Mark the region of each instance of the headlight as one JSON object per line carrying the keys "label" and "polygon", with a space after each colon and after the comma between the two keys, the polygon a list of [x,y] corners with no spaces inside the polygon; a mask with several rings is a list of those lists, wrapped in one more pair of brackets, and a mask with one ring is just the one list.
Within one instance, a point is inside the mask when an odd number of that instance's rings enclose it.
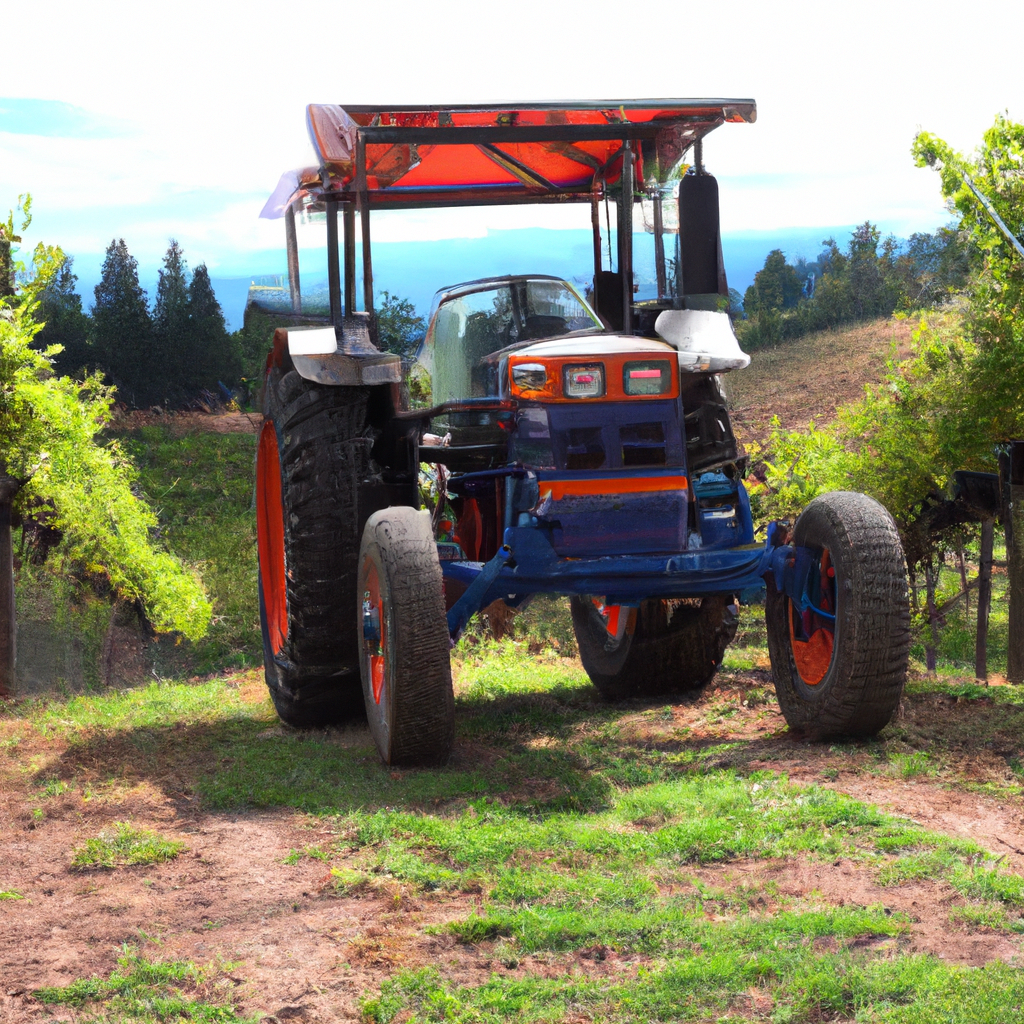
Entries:
{"label": "headlight", "polygon": [[588,364],[586,365],[568,365],[563,368],[564,395],[569,398],[594,398],[603,396],[605,392],[604,364]]}
{"label": "headlight", "polygon": [[513,366],[511,372],[513,385],[523,391],[539,391],[545,388],[547,381],[546,367],[540,363],[522,363]]}

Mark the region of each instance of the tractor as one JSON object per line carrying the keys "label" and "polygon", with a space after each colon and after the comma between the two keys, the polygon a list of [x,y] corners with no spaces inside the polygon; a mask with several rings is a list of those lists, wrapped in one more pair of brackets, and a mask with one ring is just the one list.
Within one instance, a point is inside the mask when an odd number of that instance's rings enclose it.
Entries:
{"label": "tractor", "polygon": [[[568,596],[582,665],[605,699],[677,699],[711,681],[736,631],[740,604],[764,603],[773,682],[790,727],[812,737],[873,735],[888,723],[902,696],[909,654],[909,608],[904,554],[892,518],[875,500],[853,492],[828,493],[811,502],[793,524],[778,521],[757,539],[746,487],[747,462],[733,434],[721,378],[749,364],[733,332],[720,236],[718,183],[703,167],[703,139],[722,124],[754,123],[757,108],[752,100],[698,99],[430,107],[310,105],[306,116],[317,163],[284,175],[262,214],[284,220],[288,273],[253,298],[276,327],[266,365],[257,453],[258,592],[267,685],[280,719],[296,728],[322,727],[365,713],[380,756],[390,766],[446,763],[456,735],[449,651],[472,616],[498,600],[513,608],[540,594]],[[384,211],[527,204],[580,204],[593,236],[593,269],[574,283],[541,271],[449,284],[442,266],[425,336],[414,358],[383,350],[375,301],[370,219]],[[423,472],[430,473],[431,507],[423,507]]]}

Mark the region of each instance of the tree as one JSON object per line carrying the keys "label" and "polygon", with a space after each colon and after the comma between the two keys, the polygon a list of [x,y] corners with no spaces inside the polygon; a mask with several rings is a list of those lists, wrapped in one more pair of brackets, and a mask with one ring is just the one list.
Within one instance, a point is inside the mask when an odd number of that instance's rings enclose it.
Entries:
{"label": "tree", "polygon": [[895,271],[899,276],[907,308],[912,309],[945,302],[955,293],[967,288],[972,263],[976,258],[969,235],[960,231],[957,224],[943,226],[933,233],[913,233],[896,261]]}
{"label": "tree", "polygon": [[94,344],[97,360],[118,389],[118,397],[136,407],[144,405],[153,399],[152,382],[152,325],[145,292],[139,284],[137,262],[129,253],[124,240],[113,240],[106,251],[101,280],[95,287],[95,301],[93,310]]}
{"label": "tree", "polygon": [[389,351],[400,355],[405,359],[413,359],[426,330],[426,320],[417,315],[414,305],[410,300],[398,297],[384,290],[375,311],[378,337],[378,347],[384,351]]}
{"label": "tree", "polygon": [[794,268],[788,264],[782,251],[776,248],[768,254],[763,268],[755,274],[754,283],[747,289],[744,299],[744,308],[748,314],[772,310],[792,309],[796,306],[801,296],[802,283]]}
{"label": "tree", "polygon": [[56,372],[69,375],[82,375],[94,356],[89,337],[91,322],[82,309],[82,300],[77,291],[77,277],[73,272],[73,258],[67,255],[57,272],[41,293],[37,318],[43,326],[36,338],[36,348],[53,350],[56,345],[62,349],[53,356],[53,365]]}
{"label": "tree", "polygon": [[181,248],[175,239],[171,239],[160,271],[153,313],[153,356],[150,363],[154,392],[166,399],[180,399],[197,371],[191,337],[191,326],[189,320],[189,293],[188,270]]}
{"label": "tree", "polygon": [[188,291],[189,329],[189,348],[193,355],[196,372],[191,383],[193,388],[208,387],[212,389],[223,379],[233,379],[238,373],[237,361],[226,326],[223,312],[214,292],[206,264],[200,264],[193,274]]}
{"label": "tree", "polygon": [[[159,630],[176,630],[193,639],[204,634],[212,613],[199,580],[151,538],[158,521],[149,506],[134,494],[135,469],[115,443],[102,444],[98,437],[109,417],[114,395],[97,374],[78,382],[54,373],[51,362],[54,350],[40,351],[32,345],[41,328],[36,316],[41,293],[48,287],[65,259],[59,248],[38,244],[34,252],[31,271],[11,259],[19,277],[16,292],[0,299],[0,693],[13,690],[15,661],[13,553],[11,539],[12,513],[31,499],[52,503],[55,513],[53,524],[65,534],[65,557],[106,576],[118,595],[141,602],[152,624]],[[12,212],[4,229],[6,239],[14,236]],[[118,253],[112,244],[108,262]]]}

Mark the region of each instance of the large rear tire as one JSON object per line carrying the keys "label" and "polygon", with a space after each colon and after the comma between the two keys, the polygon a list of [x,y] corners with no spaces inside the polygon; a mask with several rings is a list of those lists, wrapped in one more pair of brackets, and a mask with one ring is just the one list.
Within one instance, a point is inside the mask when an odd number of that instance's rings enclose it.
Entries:
{"label": "large rear tire", "polygon": [[264,419],[257,450],[257,530],[260,574],[259,595],[266,681],[280,718],[297,727],[325,726],[362,714],[358,636],[349,611],[356,586],[358,550],[358,487],[367,474],[370,440],[365,434],[368,391],[364,388],[321,385],[301,378],[287,356],[267,371],[263,399]]}
{"label": "large rear tire", "polygon": [[605,699],[614,701],[638,697],[670,696],[699,689],[710,682],[721,664],[725,649],[735,636],[738,620],[738,609],[730,597],[711,596],[701,599],[688,599],[684,602],[656,600],[645,601],[633,612],[628,612],[631,622],[614,621],[600,603],[586,597],[572,597],[570,603],[574,629],[582,663],[594,685]]}
{"label": "large rear tire", "polygon": [[428,512],[395,505],[371,515],[364,529],[359,558],[357,622],[362,637],[360,667],[367,719],[382,760],[388,765],[434,765],[447,763],[454,741],[454,703],[450,665],[450,644],[441,571]]}
{"label": "large rear tire", "polygon": [[785,719],[793,730],[818,738],[841,735],[870,737],[887,725],[898,706],[906,679],[910,642],[910,612],[903,551],[894,521],[881,504],[858,492],[832,492],[813,500],[795,523],[793,544],[813,550],[820,559],[822,586],[819,608],[834,615],[834,621],[810,611],[802,614],[769,576],[765,610],[769,651],[777,696]]}

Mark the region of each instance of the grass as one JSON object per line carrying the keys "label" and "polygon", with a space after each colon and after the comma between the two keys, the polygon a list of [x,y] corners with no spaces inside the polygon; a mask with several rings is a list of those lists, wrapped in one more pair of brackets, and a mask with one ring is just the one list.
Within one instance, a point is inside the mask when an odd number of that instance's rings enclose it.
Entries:
{"label": "grass", "polygon": [[164,839],[152,830],[121,821],[115,823],[101,832],[98,837],[88,840],[74,851],[71,865],[73,869],[111,868],[122,866],[134,866],[161,863],[176,857],[188,847],[182,842]]}
{"label": "grass", "polygon": [[220,971],[215,967],[199,967],[188,961],[152,962],[127,949],[118,960],[118,968],[105,979],[97,978],[79,979],[66,986],[41,988],[32,993],[38,1001],[49,1006],[64,1006],[89,1013],[88,1019],[146,1024],[187,1021],[203,1024],[244,1024],[255,1019],[240,1017],[228,996],[232,982],[219,977]]}
{"label": "grass", "polygon": [[577,974],[552,978],[529,975],[514,980],[497,975],[475,988],[448,981],[436,967],[404,972],[382,985],[380,995],[364,1002],[364,1017],[374,1024],[389,1024],[397,1020],[478,1022],[488,1024],[513,1020],[548,1021],[584,1020],[597,1022],[694,1020],[800,1022],[853,1019],[891,1024],[942,1021],[946,1024],[1002,1024],[1020,1018],[1018,1009],[1024,996],[1024,973],[998,962],[979,969],[952,967],[931,957],[872,958],[845,947],[831,953],[814,953],[809,947],[821,936],[798,927],[794,932],[753,932],[737,937],[715,933],[713,943],[671,962],[636,966],[629,977],[591,978]]}
{"label": "grass", "polygon": [[[693,706],[706,722],[723,721],[722,736],[691,737],[664,704],[601,704],[576,662],[553,653],[525,658],[523,641],[469,644],[455,659],[461,761],[434,771],[383,769],[364,728],[307,734],[278,729],[256,673],[190,684],[165,682],[138,690],[25,703],[0,724],[0,734],[20,738],[1,761],[43,806],[89,791],[91,800],[117,799],[125,786],[183,784],[208,814],[275,806],[312,813],[321,834],[313,844],[292,849],[287,864],[310,858],[323,864],[325,895],[376,901],[400,914],[409,900],[448,901],[459,909],[440,930],[486,966],[475,980],[454,981],[450,972],[414,969],[394,955],[394,976],[366,992],[366,1020],[602,1020],[771,1019],[807,1022],[834,1018],[903,1021],[1013,1019],[1022,994],[1020,972],[997,962],[982,970],[956,967],[905,951],[909,921],[882,906],[833,906],[814,893],[784,898],[767,882],[742,885],[727,876],[731,864],[850,861],[885,889],[926,878],[949,886],[957,927],[1018,933],[1024,901],[1024,882],[976,843],[931,832],[824,787],[793,784],[781,773],[758,768],[779,741],[729,735],[737,715],[758,716],[768,696],[757,687],[713,692]],[[920,751],[921,736],[905,725],[901,734],[872,743],[815,748],[826,765],[862,764],[911,781],[945,771],[954,754],[939,741]],[[1013,690],[938,680],[914,684],[911,701],[952,700],[972,730],[1014,728],[1023,702]],[[114,1021],[128,989],[113,977],[65,989],[68,999],[101,992],[92,1004]],[[972,1017],[940,1014],[970,990]],[[714,886],[699,874],[719,864]],[[235,1012],[215,999],[206,1001],[220,1013]],[[598,966],[590,973],[575,969],[581,959]]]}
{"label": "grass", "polygon": [[0,892],[0,901],[11,901],[24,899],[23,895],[14,890],[5,890]]}

